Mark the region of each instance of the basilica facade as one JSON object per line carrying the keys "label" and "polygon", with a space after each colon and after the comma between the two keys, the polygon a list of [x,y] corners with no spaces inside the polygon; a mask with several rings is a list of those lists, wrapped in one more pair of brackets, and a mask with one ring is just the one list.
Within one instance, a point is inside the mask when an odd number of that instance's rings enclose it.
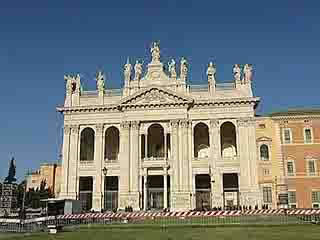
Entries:
{"label": "basilica facade", "polygon": [[215,207],[225,208],[231,206],[262,206],[262,196],[258,183],[256,134],[255,129],[255,109],[260,99],[252,94],[252,66],[248,64],[241,66],[236,63],[233,67],[233,81],[228,83],[220,83],[216,81],[216,65],[209,63],[206,70],[208,84],[202,86],[188,85],[189,64],[185,58],[180,58],[178,65],[173,59],[165,65],[161,60],[159,43],[153,43],[150,49],[151,60],[145,67],[137,60],[133,66],[128,59],[123,71],[124,85],[122,89],[108,89],[104,74],[98,71],[96,79],[97,90],[93,91],[82,91],[80,75],[65,75],[66,93],[64,104],[56,109],[64,115],[64,128],[62,170],[61,198],[79,199],[84,210],[101,210],[124,209],[129,206],[134,210],[167,209],[174,211],[193,209],[207,209]]}

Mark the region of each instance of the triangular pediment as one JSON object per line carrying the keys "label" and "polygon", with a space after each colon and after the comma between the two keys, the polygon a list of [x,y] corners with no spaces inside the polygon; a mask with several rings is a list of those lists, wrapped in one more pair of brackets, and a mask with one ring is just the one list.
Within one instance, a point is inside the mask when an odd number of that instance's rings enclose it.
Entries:
{"label": "triangular pediment", "polygon": [[263,137],[259,137],[257,140],[257,142],[270,142],[273,140],[271,138],[264,136]]}
{"label": "triangular pediment", "polygon": [[146,89],[141,90],[132,95],[125,98],[120,101],[120,106],[137,105],[167,105],[184,104],[188,105],[193,103],[193,99],[187,96],[185,96],[179,93],[173,92],[170,90],[162,88],[157,86],[158,87],[150,87]]}

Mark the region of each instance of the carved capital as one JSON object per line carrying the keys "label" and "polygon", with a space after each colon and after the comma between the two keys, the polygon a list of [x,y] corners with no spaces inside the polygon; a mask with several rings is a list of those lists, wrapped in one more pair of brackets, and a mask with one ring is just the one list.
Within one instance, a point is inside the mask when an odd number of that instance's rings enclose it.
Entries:
{"label": "carved capital", "polygon": [[100,123],[101,124],[97,124],[96,127],[96,134],[99,135],[103,135],[104,125]]}
{"label": "carved capital", "polygon": [[173,129],[176,130],[177,129],[179,125],[179,121],[177,120],[171,120],[170,123]]}
{"label": "carved capital", "polygon": [[210,127],[213,128],[219,128],[219,121],[216,119],[211,119],[210,122]]}
{"label": "carved capital", "polygon": [[71,132],[71,127],[69,125],[65,125],[64,128],[64,133],[65,135],[69,135]]}
{"label": "carved capital", "polygon": [[120,127],[123,129],[127,129],[127,131],[130,127],[130,122],[128,121],[124,121],[120,123]]}
{"label": "carved capital", "polygon": [[180,126],[183,128],[188,128],[190,125],[190,121],[187,119],[184,119],[180,120]]}
{"label": "carved capital", "polygon": [[131,124],[132,129],[137,130],[139,130],[140,124],[140,122],[138,121],[132,121]]}
{"label": "carved capital", "polygon": [[247,119],[241,119],[237,120],[237,125],[240,127],[247,127],[248,126],[248,122]]}
{"label": "carved capital", "polygon": [[79,131],[79,125],[71,125],[71,134],[78,135]]}

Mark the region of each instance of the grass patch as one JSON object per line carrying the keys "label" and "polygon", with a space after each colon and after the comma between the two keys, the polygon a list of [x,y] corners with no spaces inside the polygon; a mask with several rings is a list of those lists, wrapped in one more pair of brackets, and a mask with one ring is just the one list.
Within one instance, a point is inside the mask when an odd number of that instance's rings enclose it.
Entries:
{"label": "grass patch", "polygon": [[62,232],[55,235],[49,235],[48,233],[34,234],[28,236],[24,235],[17,236],[17,235],[8,236],[10,240],[41,240],[43,239],[58,240],[62,239],[67,240],[75,239],[80,240],[92,239],[97,240],[103,239],[114,240],[133,240],[137,239],[168,240],[193,240],[226,239],[231,239],[244,240],[251,239],[268,240],[279,239],[302,240],[306,239],[311,240],[318,240],[320,235],[320,226],[309,224],[311,225],[305,225],[259,226],[232,226],[228,225],[227,227],[208,227],[182,226],[163,228],[159,226],[150,228],[146,226],[143,228],[127,228],[123,227],[117,228],[106,226],[103,228],[81,228],[71,232]]}

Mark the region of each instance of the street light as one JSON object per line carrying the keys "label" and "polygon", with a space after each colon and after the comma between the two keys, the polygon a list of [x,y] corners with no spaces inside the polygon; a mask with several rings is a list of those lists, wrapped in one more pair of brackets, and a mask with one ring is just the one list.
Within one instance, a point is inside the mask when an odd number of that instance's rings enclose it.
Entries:
{"label": "street light", "polygon": [[104,183],[102,187],[102,180],[101,183],[102,192],[101,195],[102,195],[101,200],[101,209],[104,209],[105,208],[104,204],[105,200],[104,197],[105,199],[105,178],[107,174],[107,170],[108,171],[106,167],[105,166],[102,170],[102,172],[104,176],[104,181],[103,181]]}

